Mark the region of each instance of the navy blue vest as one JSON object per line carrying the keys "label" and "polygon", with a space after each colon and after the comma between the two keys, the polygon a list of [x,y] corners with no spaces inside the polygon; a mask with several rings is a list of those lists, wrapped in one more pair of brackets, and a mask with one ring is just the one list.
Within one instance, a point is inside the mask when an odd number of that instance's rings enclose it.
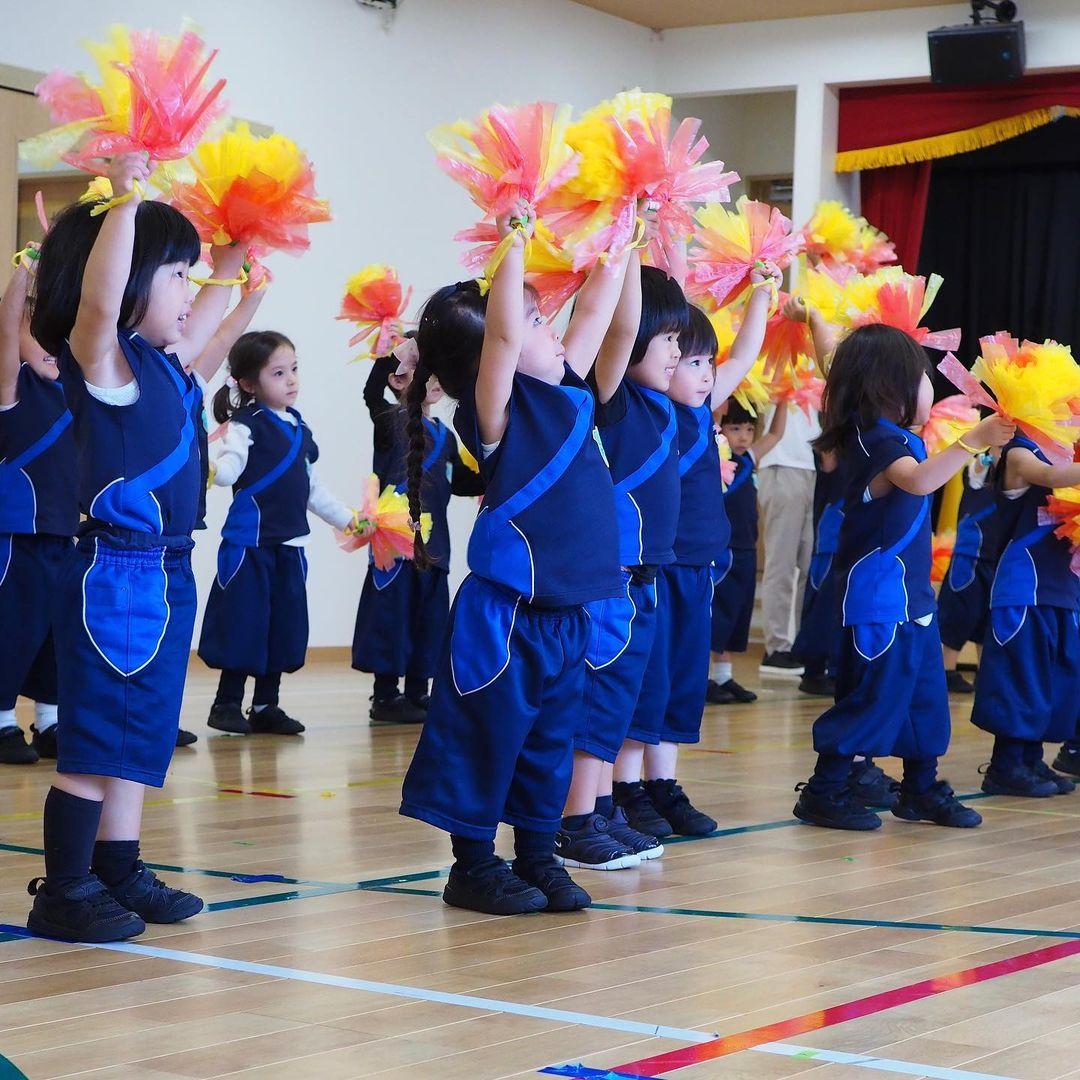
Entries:
{"label": "navy blue vest", "polygon": [[310,491],[308,467],[318,459],[318,450],[311,433],[296,410],[287,410],[296,422],[290,423],[265,406],[254,403],[237,411],[231,420],[250,429],[252,441],[246,466],[233,488],[234,497],[222,531],[222,538],[242,547],[271,546],[310,534],[307,507]]}
{"label": "navy blue vest", "polygon": [[594,398],[588,386],[566,365],[562,384],[554,387],[521,372],[515,374],[506,430],[497,449],[485,458],[481,452],[474,393],[467,393],[460,402],[453,421],[465,447],[480,462],[487,492],[469,542],[468,565],[475,575],[506,587],[539,607],[564,607],[615,597],[626,591],[619,570],[618,538],[611,481],[594,429]]}
{"label": "navy blue vest", "polygon": [[1039,525],[1038,513],[1050,491],[1045,487],[1031,486],[1017,499],[1008,499],[1003,491],[1008,453],[1019,448],[1030,450],[1042,463],[1048,460],[1033,442],[1018,435],[1003,448],[995,480],[999,524],[1002,549],[991,594],[991,608],[1014,607],[1018,608],[1035,605],[1060,607],[1075,611],[1080,605],[1080,581],[1070,568],[1070,547],[1067,541],[1053,535],[1054,525]]}
{"label": "navy blue vest", "polygon": [[814,546],[808,572],[808,580],[813,589],[819,589],[833,566],[833,562],[837,552],[844,514],[844,504],[848,479],[846,460],[841,457],[832,471],[826,472],[821,469],[819,460],[815,457],[815,484],[813,504]]}
{"label": "navy blue vest", "polygon": [[139,386],[139,400],[127,406],[106,405],[90,395],[83,374],[66,344],[58,359],[64,390],[73,418],[79,477],[79,508],[89,519],[79,532],[91,534],[105,527],[116,536],[126,531],[156,537],[165,546],[190,546],[190,536],[198,521],[201,487],[205,485],[205,468],[196,431],[202,422],[202,392],[194,378],[186,374],[175,356],[149,346],[135,331],[123,330],[118,333],[118,342]]}
{"label": "navy blue vest", "polygon": [[610,401],[597,408],[597,423],[614,485],[616,510],[619,532],[620,563],[624,566],[668,564],[675,560],[674,545],[679,517],[680,489],[676,410],[666,395],[639,385],[626,377]]}
{"label": "navy blue vest", "polygon": [[74,535],[79,523],[74,437],[71,417],[60,381],[41,377],[25,362],[18,371],[16,406],[0,412],[0,533]]}
{"label": "navy blue vest", "polygon": [[757,488],[754,480],[755,464],[750,454],[733,452],[732,459],[736,465],[736,472],[725,493],[725,503],[731,531],[730,546],[734,549],[756,549],[758,535],[758,515]]}
{"label": "navy blue vest", "polygon": [[718,449],[713,418],[708,402],[696,408],[673,402],[677,421],[678,471],[681,478],[679,512],[674,548],[675,562],[684,565],[708,566],[721,557],[727,547],[730,530],[726,513]]}
{"label": "navy blue vest", "polygon": [[927,456],[921,438],[884,419],[857,433],[843,447],[848,480],[835,567],[844,583],[844,625],[895,624],[922,618],[936,611],[936,601],[930,581],[931,555],[930,497],[912,495],[894,487],[882,498],[869,499],[869,483],[898,459],[911,456],[920,462]]}

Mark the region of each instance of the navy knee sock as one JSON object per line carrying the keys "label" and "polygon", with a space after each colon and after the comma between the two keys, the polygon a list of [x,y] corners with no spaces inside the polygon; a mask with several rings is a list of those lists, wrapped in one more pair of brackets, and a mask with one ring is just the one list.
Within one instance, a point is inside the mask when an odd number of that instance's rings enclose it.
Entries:
{"label": "navy knee sock", "polygon": [[903,770],[902,787],[903,791],[913,794],[921,794],[929,790],[936,780],[937,766],[937,758],[919,759],[909,759],[905,758],[903,762]]}
{"label": "navy knee sock", "polygon": [[818,757],[813,774],[808,785],[811,791],[820,795],[835,795],[845,790],[853,761],[853,756],[821,753]]}
{"label": "navy knee sock", "polygon": [[223,670],[219,678],[218,690],[215,698],[214,706],[234,707],[238,709],[242,707],[246,681],[246,676],[240,672]]}
{"label": "navy knee sock", "polygon": [[413,701],[417,701],[425,696],[429,693],[429,679],[412,675],[406,675],[404,682],[404,693],[406,697]]}
{"label": "navy knee sock", "polygon": [[515,863],[547,863],[553,858],[555,842],[555,832],[549,832],[530,830],[515,826],[514,833]]}
{"label": "navy knee sock", "polygon": [[455,835],[451,835],[451,842],[455,861],[466,871],[480,863],[494,856],[494,839],[478,840]]}
{"label": "navy knee sock", "polygon": [[992,765],[1007,771],[1012,771],[1021,767],[1024,762],[1024,740],[999,735],[995,737],[991,760]]}
{"label": "navy knee sock", "polygon": [[1044,759],[1044,750],[1042,742],[1025,741],[1022,750],[1022,759],[1025,765],[1030,766],[1036,765]]}
{"label": "navy knee sock", "polygon": [[380,673],[375,675],[374,684],[374,700],[378,702],[390,701],[399,696],[399,677],[395,674]]}
{"label": "navy knee sock", "polygon": [[276,672],[261,676],[257,676],[254,681],[253,706],[256,711],[263,708],[278,705],[280,688],[281,672]]}
{"label": "navy knee sock", "polygon": [[135,840],[97,841],[94,845],[91,864],[92,871],[109,887],[121,884],[133,871],[139,856],[139,840]]}
{"label": "navy knee sock", "polygon": [[53,786],[46,797],[43,823],[46,877],[48,887],[54,891],[63,890],[75,881],[88,875],[102,810],[102,802],[81,798]]}

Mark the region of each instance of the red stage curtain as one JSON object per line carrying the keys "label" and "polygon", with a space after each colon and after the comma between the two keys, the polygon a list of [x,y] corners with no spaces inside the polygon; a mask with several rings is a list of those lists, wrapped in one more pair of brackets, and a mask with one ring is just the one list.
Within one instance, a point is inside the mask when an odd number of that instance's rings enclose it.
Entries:
{"label": "red stage curtain", "polygon": [[926,210],[931,170],[930,162],[919,163],[864,171],[860,174],[861,196],[861,214],[872,224],[892,239],[897,253],[897,260],[909,273],[916,273]]}

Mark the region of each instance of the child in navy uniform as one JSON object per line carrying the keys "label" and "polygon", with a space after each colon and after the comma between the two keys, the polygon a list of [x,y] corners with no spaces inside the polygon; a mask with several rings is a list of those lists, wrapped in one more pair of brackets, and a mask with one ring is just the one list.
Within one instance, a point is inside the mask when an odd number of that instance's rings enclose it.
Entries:
{"label": "child in navy uniform", "polygon": [[[480,462],[487,491],[468,546],[470,574],[457,594],[433,687],[428,718],[404,783],[401,813],[450,832],[455,861],[442,897],[447,904],[495,914],[578,910],[592,901],[554,860],[555,837],[571,776],[573,741],[583,710],[589,618],[584,605],[621,594],[612,482],[594,433],[594,402],[584,378],[592,367],[622,287],[626,263],[595,268],[579,296],[563,346],[539,312],[535,295],[524,287],[524,235],[516,235],[484,299],[475,281],[439,289],[424,307],[418,330],[419,359],[407,399],[409,418],[408,490],[412,520],[420,521],[423,471],[423,403],[432,374],[458,405],[454,423],[466,449]],[[512,867],[493,853],[498,822],[513,825],[516,857]],[[416,565],[427,565],[425,547],[416,535]],[[522,205],[512,214],[532,229],[531,213]],[[510,233],[510,214],[498,219],[500,235]]]}
{"label": "child in navy uniform", "polygon": [[[45,876],[29,885],[35,901],[27,923],[33,932],[65,940],[99,942],[126,938],[145,930],[145,921],[173,923],[201,911],[202,899],[164,885],[138,858],[144,785],[162,786],[175,744],[195,613],[195,589],[190,565],[191,533],[196,524],[207,469],[199,448],[203,381],[214,373],[197,360],[223,319],[230,289],[208,286],[191,302],[187,272],[201,252],[196,231],[184,216],[162,202],[141,202],[135,181],[146,182],[150,171],[144,154],[125,154],[113,159],[109,169],[113,192],[128,198],[94,217],[88,205],[75,204],[59,215],[44,239],[37,274],[31,333],[44,349],[57,355],[76,442],[80,509],[86,518],[60,579],[54,628],[58,657],[58,770],[44,809]],[[214,248],[216,271],[227,278],[239,272],[243,250]]]}
{"label": "child in navy uniform", "polygon": [[[0,637],[5,643],[0,653],[0,764],[32,764],[40,758],[56,758],[56,664],[52,633],[53,609],[56,591],[79,521],[72,419],[59,381],[57,364],[24,331],[24,309],[30,271],[25,258],[14,272],[0,305]],[[31,745],[27,744],[15,718],[16,698],[23,694],[36,702]]]}
{"label": "child in navy uniform", "polygon": [[[450,540],[447,509],[451,495],[482,495],[483,486],[478,474],[461,462],[455,436],[440,419],[431,417],[429,410],[445,396],[435,376],[430,377],[423,405],[423,435],[424,447],[422,504],[432,518],[432,531],[426,546],[433,566],[426,572],[419,571],[411,560],[398,558],[390,570],[382,570],[370,561],[358,607],[352,649],[352,668],[374,674],[375,682],[370,715],[373,723],[422,723],[429,703],[429,682],[434,672],[449,617]],[[374,469],[382,486],[393,485],[400,493],[406,490],[406,460],[408,448],[405,410],[401,404],[412,380],[417,348],[412,335],[396,350],[401,354],[376,359],[363,393],[374,425]],[[396,406],[385,399],[387,386],[399,400]],[[404,676],[404,695],[400,688],[400,677]]]}
{"label": "child in navy uniform", "polygon": [[938,597],[939,617],[947,682],[950,692],[969,694],[975,689],[957,670],[959,654],[969,640],[982,646],[989,617],[990,595],[999,547],[996,487],[988,480],[994,463],[988,454],[970,461],[964,475],[964,488],[960,502],[954,547],[948,571],[941,585]]}
{"label": "child in navy uniform", "polygon": [[[230,734],[301,734],[305,726],[279,708],[281,673],[295,671],[304,665],[308,639],[307,562],[302,539],[309,534],[308,509],[339,530],[351,526],[355,514],[323,487],[313,469],[319,453],[310,430],[293,406],[299,391],[298,363],[293,343],[279,332],[261,331],[242,334],[229,352],[230,379],[216,393],[213,404],[215,420],[229,425],[214,461],[214,485],[233,487],[233,499],[223,528],[216,575],[209,595],[198,651],[205,664],[222,671],[208,726]],[[255,676],[253,704],[245,718],[242,706],[247,676]]]}
{"label": "child in navy uniform", "polygon": [[848,465],[848,484],[835,568],[842,587],[843,638],[838,662],[836,703],[815,722],[813,733],[818,760],[811,780],[803,787],[794,814],[803,821],[831,828],[869,830],[880,827],[880,817],[857,801],[847,785],[856,753],[904,758],[903,780],[891,813],[904,820],[924,820],[948,827],[969,828],[982,823],[979,815],[959,802],[946,782],[936,779],[937,760],[947,749],[951,721],[931,583],[930,496],[974,454],[1011,439],[1014,427],[995,415],[976,426],[967,438],[928,458],[922,440],[909,429],[923,425],[934,400],[924,351],[910,336],[894,328],[875,324],[854,331],[837,347],[827,378],[818,451],[837,451]]}
{"label": "child in navy uniform", "polygon": [[[1052,465],[1033,442],[1019,435],[1003,448],[994,478],[1001,551],[991,590],[989,623],[975,686],[971,723],[995,736],[993,754],[981,788],[989,794],[1044,797],[1071,792],[1076,785],[1044,764],[1043,742],[1070,742],[1076,735],[1077,702],[1080,698],[1080,581],[1071,568],[1069,542],[1054,535],[1054,524],[1039,524],[1039,511],[1053,488],[1080,484],[1080,464]],[[1065,746],[1055,765],[1070,766],[1070,745]]]}
{"label": "child in navy uniform", "polygon": [[730,652],[746,652],[753,611],[757,570],[758,515],[757,492],[754,476],[758,461],[776,445],[786,429],[788,407],[785,403],[775,408],[767,432],[757,439],[757,418],[734,398],[729,398],[719,427],[731,448],[736,471],[724,494],[724,503],[731,530],[728,550],[714,571],[715,584],[712,602],[711,650],[713,654],[706,699],[709,704],[753,703],[758,696],[740,685],[733,677]]}

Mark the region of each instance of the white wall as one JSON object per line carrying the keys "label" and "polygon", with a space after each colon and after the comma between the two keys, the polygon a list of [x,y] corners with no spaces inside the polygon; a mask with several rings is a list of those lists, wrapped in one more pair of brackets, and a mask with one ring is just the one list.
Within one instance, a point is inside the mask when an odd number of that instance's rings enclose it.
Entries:
{"label": "white wall", "polygon": [[[391,262],[414,288],[416,305],[436,287],[464,276],[451,234],[476,219],[465,195],[436,169],[425,132],[437,124],[473,114],[496,99],[509,102],[548,98],[585,107],[624,88],[654,81],[649,32],[563,0],[406,0],[388,32],[379,14],[347,0],[262,0],[257,5],[190,0],[181,5],[154,0],[134,6],[130,0],[52,0],[30,7],[22,0],[0,0],[0,63],[43,71],[59,66],[80,69],[90,66],[79,40],[98,37],[113,21],[172,30],[183,13],[191,17],[220,53],[214,70],[230,79],[227,96],[235,113],[275,126],[305,146],[316,166],[320,190],[333,204],[335,221],[312,229],[312,250],[299,262],[282,256],[271,261],[277,280],[255,325],[280,329],[297,342],[304,381],[299,404],[321,447],[320,473],[343,499],[356,499],[371,462],[371,426],[361,399],[367,364],[347,365],[349,327],[333,321],[346,277],[367,262]],[[367,556],[338,553],[328,529],[314,521],[309,585],[312,645],[345,645],[350,639]],[[219,490],[211,493],[210,531],[200,537],[194,561],[203,596],[212,581],[216,541],[228,498]],[[460,576],[473,505],[455,499],[455,576]]]}

